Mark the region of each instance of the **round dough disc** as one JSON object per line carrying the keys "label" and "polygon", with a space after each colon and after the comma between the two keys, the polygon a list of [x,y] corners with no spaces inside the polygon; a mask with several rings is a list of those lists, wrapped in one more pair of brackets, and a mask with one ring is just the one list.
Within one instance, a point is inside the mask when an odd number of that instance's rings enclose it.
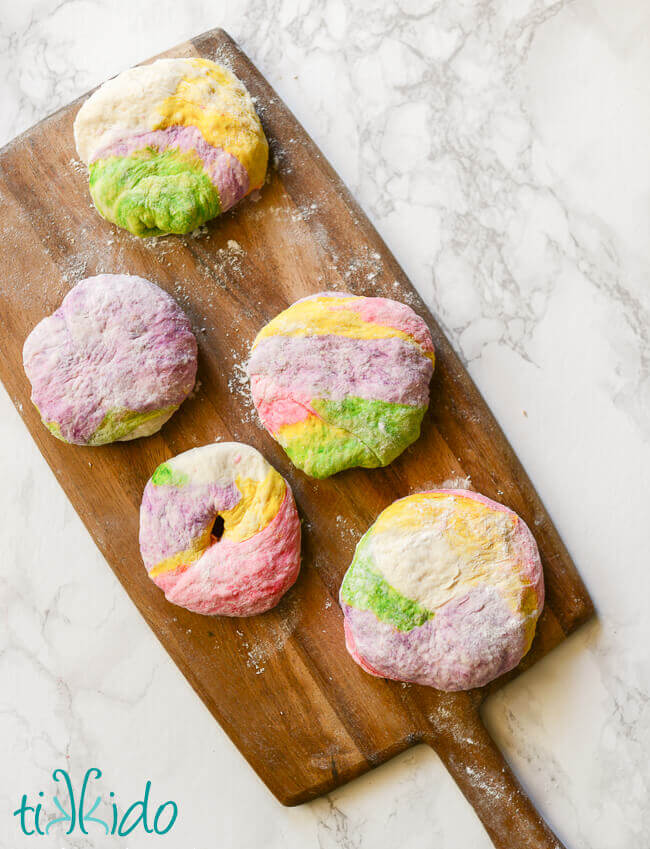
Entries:
{"label": "round dough disc", "polygon": [[62,441],[82,445],[98,445],[150,435],[160,429],[193,389],[197,370],[197,344],[188,319],[174,299],[156,285],[140,277],[128,275],[101,274],[81,281],[65,297],[60,307],[35,327],[24,344],[23,359],[25,371],[32,385],[32,400],[49,430]]}
{"label": "round dough disc", "polygon": [[429,384],[433,371],[434,351],[430,333],[424,321],[408,306],[389,299],[361,297],[345,293],[325,292],[300,300],[274,318],[256,337],[248,366],[253,399],[263,425],[280,444],[296,466],[314,478],[324,478],[353,466],[372,468],[388,465],[419,436],[421,422],[429,404]]}
{"label": "round dough disc", "polygon": [[243,84],[226,68],[208,60],[196,58],[164,59],[128,70],[101,86],[81,107],[73,125],[78,155],[89,167],[90,193],[101,216],[138,236],[188,233],[231,207],[250,192],[263,186],[268,158],[268,145],[253,103]]}
{"label": "round dough disc", "polygon": [[482,686],[516,666],[529,649],[544,602],[543,573],[536,542],[523,520],[506,507],[479,494],[462,490],[440,490],[415,494],[399,500],[385,509],[360,541],[340,591],[348,652],[366,671],[382,677],[428,685],[448,692]]}

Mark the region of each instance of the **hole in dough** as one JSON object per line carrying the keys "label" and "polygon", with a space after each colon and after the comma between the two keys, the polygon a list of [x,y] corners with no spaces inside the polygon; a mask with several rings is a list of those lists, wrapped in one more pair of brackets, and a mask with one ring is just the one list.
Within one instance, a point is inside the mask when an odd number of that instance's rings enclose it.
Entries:
{"label": "hole in dough", "polygon": [[211,531],[211,535],[217,543],[221,538],[224,532],[225,527],[225,523],[223,518],[221,515],[217,515]]}

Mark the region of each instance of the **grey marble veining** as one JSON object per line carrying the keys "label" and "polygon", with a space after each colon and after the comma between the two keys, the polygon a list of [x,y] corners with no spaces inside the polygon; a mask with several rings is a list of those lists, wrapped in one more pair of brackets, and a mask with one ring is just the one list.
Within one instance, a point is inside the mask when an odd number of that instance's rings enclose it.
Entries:
{"label": "grey marble veining", "polygon": [[[291,107],[352,190],[444,326],[539,489],[596,601],[599,618],[488,703],[486,722],[542,812],[566,843],[576,849],[646,849],[649,845],[650,666],[647,659],[648,492],[650,480],[650,325],[649,248],[650,10],[642,0],[551,2],[532,0],[352,3],[317,0],[248,0],[225,2],[0,0],[0,142],[6,140],[126,66],[219,24],[235,37]],[[157,799],[175,798],[182,814],[163,845],[191,847],[415,847],[489,847],[480,824],[432,753],[419,747],[327,798],[290,811],[276,804],[201,704],[121,591],[1,390],[0,449],[5,485],[0,492],[3,544],[0,580],[0,748],[5,766],[0,778],[0,848],[32,845],[16,833],[11,815],[22,791],[38,792],[58,764],[79,772],[95,764],[118,783],[121,797],[136,797],[149,777]],[[53,836],[37,845],[104,848],[106,841]],[[151,845],[139,836],[127,842],[130,849]]]}

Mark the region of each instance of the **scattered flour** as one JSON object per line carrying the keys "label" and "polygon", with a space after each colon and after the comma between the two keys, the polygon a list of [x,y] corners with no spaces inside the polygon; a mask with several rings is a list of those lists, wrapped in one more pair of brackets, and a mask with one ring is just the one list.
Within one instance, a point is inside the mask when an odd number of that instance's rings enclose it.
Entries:
{"label": "scattered flour", "polygon": [[358,529],[347,520],[343,515],[339,514],[336,518],[336,524],[340,534],[343,538],[345,535],[355,538],[360,537],[360,533]]}
{"label": "scattered flour", "polygon": [[285,596],[277,608],[267,615],[262,626],[255,626],[261,633],[245,638],[244,632],[237,628],[235,634],[242,639],[241,646],[246,656],[246,665],[254,670],[256,675],[264,673],[266,668],[265,663],[284,648],[300,620],[301,612],[298,603]]}
{"label": "scattered flour", "polygon": [[188,396],[188,400],[196,398],[200,392],[202,384],[201,380],[197,380],[192,390]]}
{"label": "scattered flour", "polygon": [[441,484],[440,484],[438,488],[443,489],[449,489],[472,490],[474,489],[472,485],[471,478],[470,476],[463,477],[455,476],[447,479]]}

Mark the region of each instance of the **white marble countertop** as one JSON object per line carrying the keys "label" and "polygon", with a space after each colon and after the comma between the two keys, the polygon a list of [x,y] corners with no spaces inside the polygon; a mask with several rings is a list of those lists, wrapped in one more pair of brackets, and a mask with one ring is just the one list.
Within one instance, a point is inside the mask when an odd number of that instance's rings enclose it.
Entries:
{"label": "white marble countertop", "polygon": [[[642,0],[394,0],[382,4],[321,0],[178,1],[3,0],[0,29],[0,141],[5,141],[117,71],[219,24],[235,37],[297,115],[353,191],[447,331],[532,477],[594,597],[599,617],[489,702],[485,720],[540,810],[571,849],[646,849],[650,844],[650,687],[648,594],[650,447],[650,317],[649,258],[650,7]],[[0,579],[0,846],[94,847],[167,845],[187,849],[424,847],[480,849],[491,845],[472,811],[432,752],[421,746],[321,801],[286,810],[272,798],[186,683],[114,578],[42,459],[5,392],[0,390],[0,430],[2,560]],[[149,778],[156,800],[176,799],[181,813],[168,837],[99,838],[21,837],[11,815],[24,793],[46,788],[53,768],[67,763],[75,774],[96,765],[119,786],[120,796],[136,798]]]}

